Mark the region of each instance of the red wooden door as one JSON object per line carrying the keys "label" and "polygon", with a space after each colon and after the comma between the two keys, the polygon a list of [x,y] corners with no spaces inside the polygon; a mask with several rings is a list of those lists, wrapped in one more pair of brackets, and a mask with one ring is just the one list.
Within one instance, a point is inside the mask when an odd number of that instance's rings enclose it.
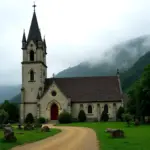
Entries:
{"label": "red wooden door", "polygon": [[58,118],[58,106],[56,104],[52,104],[51,109],[51,120],[57,120]]}

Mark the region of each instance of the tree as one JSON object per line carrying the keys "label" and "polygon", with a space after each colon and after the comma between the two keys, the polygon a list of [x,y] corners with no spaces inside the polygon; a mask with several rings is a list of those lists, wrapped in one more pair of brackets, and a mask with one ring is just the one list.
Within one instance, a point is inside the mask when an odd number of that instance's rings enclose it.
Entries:
{"label": "tree", "polygon": [[32,114],[33,113],[28,113],[25,119],[25,123],[33,123],[34,122],[34,118]]}
{"label": "tree", "polygon": [[[145,116],[150,116],[150,108],[149,110],[150,106],[150,65],[149,65],[145,67],[143,74],[142,74],[140,79],[135,83],[134,82],[134,86],[133,84],[132,87],[129,92],[130,98],[131,98],[130,103],[132,102],[135,110],[134,109],[135,113],[135,115],[138,119],[140,117],[144,119]],[[132,105],[128,105],[128,110],[130,110],[131,106]]]}
{"label": "tree", "polygon": [[0,124],[5,124],[8,119],[9,115],[8,114],[4,109],[0,109]]}
{"label": "tree", "polygon": [[71,115],[69,112],[65,111],[61,112],[63,113],[60,113],[59,118],[58,116],[59,123],[71,123],[72,120]]}
{"label": "tree", "polygon": [[109,118],[108,114],[104,109],[101,116],[101,121],[103,121],[107,122]]}
{"label": "tree", "polygon": [[78,120],[81,122],[85,122],[86,120],[86,115],[84,111],[85,110],[80,110],[79,114],[78,115]]}
{"label": "tree", "polygon": [[9,120],[17,122],[19,119],[19,109],[17,105],[17,104],[10,103],[8,100],[3,101],[5,102],[0,106],[0,109],[4,109],[8,114],[9,116]]}
{"label": "tree", "polygon": [[120,106],[117,112],[117,119],[121,120],[122,122],[123,120],[122,115],[124,112],[124,108]]}
{"label": "tree", "polygon": [[140,101],[141,108],[142,116],[150,116],[150,108],[149,110],[150,106],[150,65],[149,65],[146,67],[145,68],[141,78],[141,89],[139,93],[140,93],[141,103]]}

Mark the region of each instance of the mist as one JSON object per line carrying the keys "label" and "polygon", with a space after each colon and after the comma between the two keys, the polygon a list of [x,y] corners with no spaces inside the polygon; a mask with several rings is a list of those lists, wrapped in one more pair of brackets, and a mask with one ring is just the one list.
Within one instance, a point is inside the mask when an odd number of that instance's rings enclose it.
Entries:
{"label": "mist", "polygon": [[[106,62],[110,63],[115,60],[118,53],[115,46],[128,40],[136,38],[141,36],[150,34],[150,0],[116,0],[112,1],[108,0],[105,1],[101,0],[51,0],[35,0],[37,6],[36,11],[37,16],[41,32],[43,38],[45,34],[47,45],[47,53],[48,77],[51,77],[54,72],[56,74],[66,68],[74,66],[83,62],[88,61],[91,66],[102,62]],[[31,0],[22,0],[24,1],[15,0],[11,1],[6,0],[1,2],[0,9],[0,16],[3,20],[0,25],[0,33],[1,31],[0,40],[0,84],[3,85],[21,84],[21,66],[22,57],[21,42],[24,28],[27,36],[28,33],[33,13],[32,3]],[[136,56],[136,49],[131,49],[133,50],[125,54],[131,53],[132,58]],[[149,39],[147,39],[144,45],[149,46]],[[117,63],[119,62],[119,58],[117,56]],[[129,49],[125,47],[125,49]]]}

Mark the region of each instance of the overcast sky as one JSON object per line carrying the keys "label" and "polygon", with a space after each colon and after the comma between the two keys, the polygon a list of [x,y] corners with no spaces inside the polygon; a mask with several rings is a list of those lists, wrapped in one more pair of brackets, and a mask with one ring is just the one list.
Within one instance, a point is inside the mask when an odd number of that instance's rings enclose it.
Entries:
{"label": "overcast sky", "polygon": [[[47,54],[48,75],[50,78],[54,72],[55,74],[64,69],[75,65],[86,60],[99,59],[105,50],[115,44],[125,40],[150,33],[150,0],[80,0],[36,0],[36,12],[42,35],[46,37],[48,56]],[[30,0],[0,0],[0,17],[1,21],[0,26],[0,84],[21,84],[21,66],[22,56],[21,43],[24,28],[27,36],[28,33],[33,13],[33,7],[32,9],[33,2]]]}

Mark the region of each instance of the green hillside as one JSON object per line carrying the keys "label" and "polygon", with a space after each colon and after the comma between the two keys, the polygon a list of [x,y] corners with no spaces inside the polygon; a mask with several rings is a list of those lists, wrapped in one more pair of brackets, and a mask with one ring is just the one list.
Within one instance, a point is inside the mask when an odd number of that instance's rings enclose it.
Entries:
{"label": "green hillside", "polygon": [[138,60],[131,68],[124,72],[120,74],[121,81],[123,90],[125,91],[126,90],[138,79],[139,79],[139,78],[144,70],[145,66],[148,66],[146,65],[150,64],[150,52],[148,52]]}

